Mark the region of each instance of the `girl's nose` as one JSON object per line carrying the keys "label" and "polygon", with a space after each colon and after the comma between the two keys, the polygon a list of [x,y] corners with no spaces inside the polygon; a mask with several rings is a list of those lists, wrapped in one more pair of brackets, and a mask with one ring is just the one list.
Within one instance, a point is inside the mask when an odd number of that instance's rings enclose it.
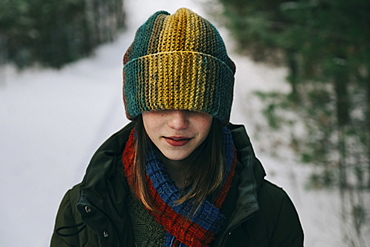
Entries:
{"label": "girl's nose", "polygon": [[185,129],[189,126],[189,122],[188,117],[186,111],[180,110],[172,110],[170,113],[170,117],[168,123],[169,126],[174,129],[178,130]]}

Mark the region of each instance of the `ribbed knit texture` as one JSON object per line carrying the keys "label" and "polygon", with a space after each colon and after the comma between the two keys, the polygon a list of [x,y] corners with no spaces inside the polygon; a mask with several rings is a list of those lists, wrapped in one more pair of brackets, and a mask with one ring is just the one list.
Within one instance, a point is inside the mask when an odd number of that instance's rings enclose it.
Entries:
{"label": "ribbed knit texture", "polygon": [[123,61],[123,94],[127,117],[133,119],[144,111],[171,109],[187,110],[205,112],[227,123],[229,118],[233,96],[235,65],[228,56],[222,39],[215,27],[206,20],[188,9],[182,8],[172,15],[164,11],[160,11],[151,16],[137,31],[134,41],[125,54]]}
{"label": "ribbed knit texture", "polygon": [[135,247],[156,247],[164,245],[166,232],[163,228],[145,208],[143,204],[138,200],[132,192],[129,195],[127,199],[128,208],[131,219],[135,241]]}
{"label": "ribbed knit texture", "polygon": [[[167,173],[160,159],[153,148],[149,150],[146,162],[147,184],[150,198],[154,204],[155,210],[149,211],[154,217],[157,222],[167,231],[164,246],[190,246],[194,247],[209,246],[223,225],[224,217],[220,210],[230,188],[232,180],[234,175],[236,163],[236,155],[234,146],[230,131],[224,126],[223,133],[223,143],[225,152],[227,168],[222,189],[213,201],[206,200],[200,205],[195,214],[188,218],[193,205],[192,200],[188,200],[179,205],[174,202],[180,198],[181,193]],[[130,135],[123,153],[124,172],[131,188],[134,190],[131,178],[135,153],[134,129]]]}

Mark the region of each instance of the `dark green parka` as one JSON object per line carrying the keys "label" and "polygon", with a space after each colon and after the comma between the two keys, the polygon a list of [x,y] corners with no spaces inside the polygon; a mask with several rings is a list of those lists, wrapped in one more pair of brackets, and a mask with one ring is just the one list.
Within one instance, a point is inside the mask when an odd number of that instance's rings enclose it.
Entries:
{"label": "dark green parka", "polygon": [[[74,246],[105,246],[109,247],[122,246],[135,246],[130,218],[128,214],[126,198],[130,191],[123,173],[122,152],[133,124],[130,123],[107,140],[95,153],[88,167],[83,181],[67,192],[62,201],[57,215],[54,232],[51,241],[51,247]],[[235,247],[239,246],[252,247],[282,246],[297,247],[303,246],[303,231],[296,211],[287,194],[280,188],[264,179],[265,173],[261,164],[255,156],[249,139],[243,126],[229,125],[237,149],[238,163],[233,183],[227,198],[223,205],[222,210],[228,220],[212,246],[226,246]]]}

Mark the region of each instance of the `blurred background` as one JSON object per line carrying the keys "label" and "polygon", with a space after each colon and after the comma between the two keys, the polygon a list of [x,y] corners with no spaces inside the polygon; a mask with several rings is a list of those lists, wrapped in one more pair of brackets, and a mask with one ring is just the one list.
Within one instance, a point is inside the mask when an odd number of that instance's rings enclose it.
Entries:
{"label": "blurred background", "polygon": [[59,204],[65,192],[82,179],[90,158],[102,142],[128,122],[125,116],[121,93],[122,56],[132,41],[136,30],[152,14],[158,10],[166,10],[173,14],[179,7],[187,7],[211,21],[221,32],[231,57],[237,65],[235,93],[231,122],[245,124],[257,154],[267,172],[267,178],[287,191],[297,208],[305,233],[305,246],[370,246],[370,48],[370,2],[366,0],[298,0],[294,1],[272,0],[156,0],[73,0],[57,1],[35,0],[0,0],[0,217],[0,246],[48,246]]}

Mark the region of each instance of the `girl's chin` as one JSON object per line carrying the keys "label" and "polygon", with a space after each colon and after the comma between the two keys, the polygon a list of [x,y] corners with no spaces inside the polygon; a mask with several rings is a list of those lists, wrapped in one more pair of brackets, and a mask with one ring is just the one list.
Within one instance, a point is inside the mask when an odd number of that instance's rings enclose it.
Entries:
{"label": "girl's chin", "polygon": [[172,161],[182,161],[189,157],[189,154],[190,156],[191,152],[165,152],[161,151],[161,152],[165,159]]}

